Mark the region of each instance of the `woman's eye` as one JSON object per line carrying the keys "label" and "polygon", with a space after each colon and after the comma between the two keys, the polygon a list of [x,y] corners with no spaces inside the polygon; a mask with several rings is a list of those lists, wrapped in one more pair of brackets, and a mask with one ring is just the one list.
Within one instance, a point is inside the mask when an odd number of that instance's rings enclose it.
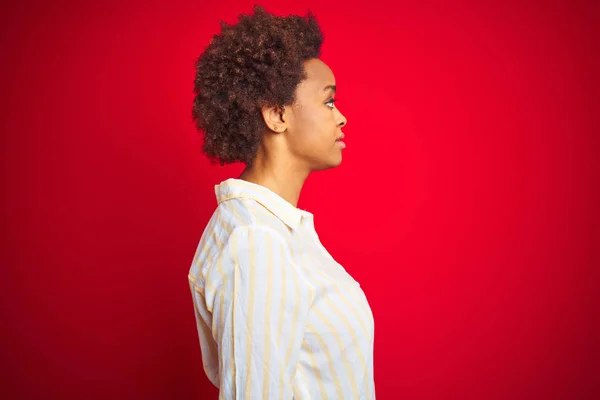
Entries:
{"label": "woman's eye", "polygon": [[328,107],[333,109],[334,108],[334,104],[336,101],[335,99],[331,99],[329,100],[325,103]]}

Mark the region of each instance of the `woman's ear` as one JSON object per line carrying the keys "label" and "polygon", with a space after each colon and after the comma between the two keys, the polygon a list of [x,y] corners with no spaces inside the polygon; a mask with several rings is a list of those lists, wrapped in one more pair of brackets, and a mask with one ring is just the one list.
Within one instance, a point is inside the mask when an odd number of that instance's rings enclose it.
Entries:
{"label": "woman's ear", "polygon": [[285,113],[285,108],[282,106],[269,107],[265,106],[266,107],[262,107],[261,112],[265,123],[270,130],[276,133],[284,132],[287,128]]}

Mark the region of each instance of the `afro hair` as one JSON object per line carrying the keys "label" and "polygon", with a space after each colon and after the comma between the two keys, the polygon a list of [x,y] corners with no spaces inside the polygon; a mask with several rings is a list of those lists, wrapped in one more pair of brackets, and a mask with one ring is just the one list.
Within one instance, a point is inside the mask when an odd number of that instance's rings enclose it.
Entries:
{"label": "afro hair", "polygon": [[222,165],[235,162],[240,162],[251,165],[267,127],[262,117],[261,110],[263,106],[272,107],[294,104],[297,85],[306,78],[303,66],[305,60],[319,57],[323,36],[315,17],[309,12],[306,18],[294,15],[282,17],[268,13],[261,6],[255,6],[252,15],[240,15],[237,24],[231,26],[221,21],[221,33],[215,35],[197,61],[194,89],[193,119],[198,130],[204,133],[203,151],[213,161],[217,161]]}

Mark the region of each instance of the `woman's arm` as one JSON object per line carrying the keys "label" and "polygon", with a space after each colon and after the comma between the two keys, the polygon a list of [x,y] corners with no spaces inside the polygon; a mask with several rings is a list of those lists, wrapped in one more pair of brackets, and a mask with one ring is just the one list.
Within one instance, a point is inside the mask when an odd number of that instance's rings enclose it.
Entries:
{"label": "woman's arm", "polygon": [[219,348],[220,399],[291,399],[294,393],[293,380],[296,370],[308,312],[314,292],[292,261],[289,247],[277,232],[265,227],[239,227],[233,232],[223,252],[206,274],[206,303],[213,316],[213,332]]}

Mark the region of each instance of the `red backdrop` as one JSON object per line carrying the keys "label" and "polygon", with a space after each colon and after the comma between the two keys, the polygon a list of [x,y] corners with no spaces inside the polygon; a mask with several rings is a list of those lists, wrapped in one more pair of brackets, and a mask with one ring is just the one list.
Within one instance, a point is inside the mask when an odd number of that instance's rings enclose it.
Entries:
{"label": "red backdrop", "polygon": [[[599,250],[598,30],[599,2],[562,2],[403,2],[393,5],[375,1],[337,2],[298,1],[295,5],[263,0],[267,9],[279,14],[315,12],[325,33],[323,57],[337,75],[339,107],[349,119],[343,166],[309,177],[299,204],[314,213],[321,238],[332,254],[363,285],[376,320],[375,375],[378,399],[600,399]],[[122,399],[214,399],[217,392],[204,377],[187,275],[196,245],[215,205],[213,185],[242,171],[240,166],[212,166],[200,153],[201,140],[190,119],[195,59],[219,27],[218,19],[234,22],[238,13],[251,11],[252,1],[174,2],[15,2],[1,7],[2,159],[2,384],[3,398]]]}

